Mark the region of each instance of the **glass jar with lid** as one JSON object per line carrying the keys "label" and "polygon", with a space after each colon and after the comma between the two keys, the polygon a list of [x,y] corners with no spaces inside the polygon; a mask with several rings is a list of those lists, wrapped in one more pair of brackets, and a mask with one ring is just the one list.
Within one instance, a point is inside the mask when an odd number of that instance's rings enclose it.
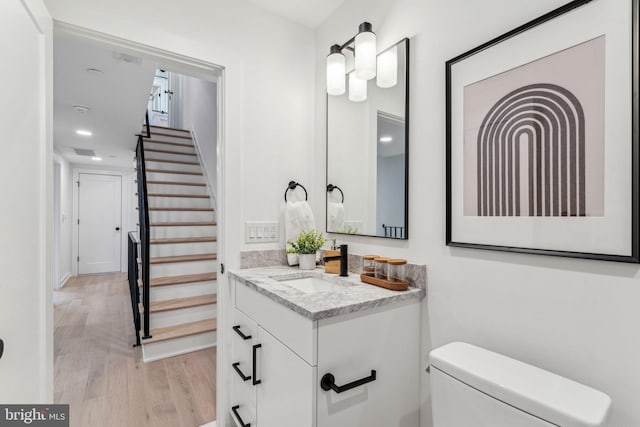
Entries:
{"label": "glass jar with lid", "polygon": [[387,270],[387,280],[390,282],[406,282],[406,265],[407,261],[403,259],[389,259],[387,262],[388,265]]}
{"label": "glass jar with lid", "polygon": [[379,279],[387,280],[388,270],[387,271],[388,264],[387,266],[388,258],[379,257],[374,259],[375,267],[375,277]]}
{"label": "glass jar with lid", "polygon": [[374,260],[380,256],[376,255],[364,255],[363,257],[362,268],[362,274],[364,274],[370,276],[374,276],[375,274],[375,264]]}

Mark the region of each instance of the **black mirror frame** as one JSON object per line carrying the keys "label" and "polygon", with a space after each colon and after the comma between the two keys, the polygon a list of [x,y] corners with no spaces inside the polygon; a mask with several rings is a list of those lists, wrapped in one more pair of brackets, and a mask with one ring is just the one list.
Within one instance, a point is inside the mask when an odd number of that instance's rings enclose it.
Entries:
{"label": "black mirror frame", "polygon": [[[377,54],[379,55],[387,50],[405,43],[405,104],[405,176],[404,219],[405,231],[403,237],[393,237],[365,234],[356,234],[335,232],[328,230],[328,214],[327,209],[329,193],[325,193],[325,231],[330,234],[359,236],[398,240],[409,240],[409,146],[410,136],[409,132],[410,116],[410,38],[403,38],[397,42]],[[329,95],[326,93],[325,118],[325,139],[326,143],[325,162],[325,185],[329,184],[328,170],[329,154],[329,143],[328,139],[329,135],[328,129],[329,101]]]}

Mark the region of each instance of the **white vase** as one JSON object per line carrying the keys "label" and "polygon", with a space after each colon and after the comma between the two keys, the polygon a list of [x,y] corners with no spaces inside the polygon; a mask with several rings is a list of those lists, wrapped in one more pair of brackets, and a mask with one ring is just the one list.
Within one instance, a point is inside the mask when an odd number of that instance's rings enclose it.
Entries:
{"label": "white vase", "polygon": [[315,269],[316,265],[316,255],[315,253],[313,254],[299,254],[299,269],[304,270],[311,270]]}

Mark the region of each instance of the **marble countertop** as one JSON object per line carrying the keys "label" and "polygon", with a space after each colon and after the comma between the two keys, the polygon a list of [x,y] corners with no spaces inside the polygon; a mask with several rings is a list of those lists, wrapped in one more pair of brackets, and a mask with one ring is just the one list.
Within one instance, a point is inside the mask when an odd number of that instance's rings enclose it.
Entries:
{"label": "marble countertop", "polygon": [[[405,291],[393,291],[361,282],[358,274],[349,273],[349,277],[341,277],[336,274],[325,274],[323,268],[318,268],[314,270],[301,270],[296,267],[277,266],[229,271],[230,276],[258,292],[281,304],[311,320],[315,320],[327,318],[409,300],[421,300],[426,294],[425,290],[411,287]],[[319,278],[337,285],[328,290],[309,292],[305,292],[288,285],[287,280],[308,277]]]}

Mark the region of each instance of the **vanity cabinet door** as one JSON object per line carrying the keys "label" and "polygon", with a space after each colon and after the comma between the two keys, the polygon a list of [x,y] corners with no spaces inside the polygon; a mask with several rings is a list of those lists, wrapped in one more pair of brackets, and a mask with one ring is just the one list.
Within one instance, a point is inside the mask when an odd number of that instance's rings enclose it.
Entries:
{"label": "vanity cabinet door", "polygon": [[315,427],[315,414],[314,409],[315,395],[316,369],[307,363],[263,328],[258,325],[258,341],[261,346],[258,350],[258,376],[260,383],[257,387],[257,418],[259,427]]}
{"label": "vanity cabinet door", "polygon": [[[317,427],[369,427],[374,426],[397,427],[417,427],[419,423],[419,381],[421,373],[419,367],[419,343],[420,309],[418,303],[402,303],[332,318],[320,320],[318,326],[317,411]],[[324,374],[332,374],[336,386],[344,386],[361,379],[371,378],[372,370],[376,371],[374,380],[339,393],[333,390],[325,391],[320,384]]]}
{"label": "vanity cabinet door", "polygon": [[231,333],[232,357],[229,368],[231,373],[231,417],[239,427],[245,424],[256,425],[256,388],[253,384],[253,357],[252,350],[257,341],[257,324],[238,309],[233,309],[233,320]]}

